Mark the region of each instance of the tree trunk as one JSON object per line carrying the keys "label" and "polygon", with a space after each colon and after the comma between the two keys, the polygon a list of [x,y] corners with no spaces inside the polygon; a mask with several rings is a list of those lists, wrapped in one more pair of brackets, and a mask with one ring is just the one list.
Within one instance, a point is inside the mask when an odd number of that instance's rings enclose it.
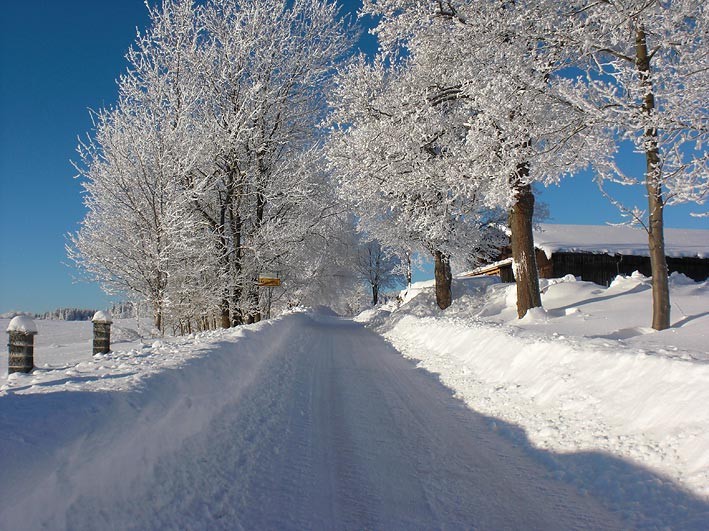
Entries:
{"label": "tree trunk", "polygon": [[[262,315],[260,309],[260,295],[258,287],[254,287],[251,293],[253,309],[253,315],[254,317],[253,322],[260,322]],[[257,276],[256,282],[258,282],[258,278]]]}
{"label": "tree trunk", "polygon": [[238,204],[235,209],[233,205],[230,214],[230,224],[232,235],[233,246],[234,248],[232,262],[232,274],[231,311],[232,309],[231,320],[232,326],[238,326],[244,323],[243,311],[241,307],[242,301],[243,282],[242,273],[242,223],[241,216],[236,211]]}
{"label": "tree trunk", "polygon": [[230,311],[229,306],[229,302],[228,298],[224,298],[221,302],[220,307],[220,328],[229,328],[231,325]]}
{"label": "tree trunk", "polygon": [[379,289],[377,284],[373,284],[371,285],[372,293],[372,305],[375,306],[378,304],[378,289]]}
{"label": "tree trunk", "polygon": [[412,281],[412,270],[411,255],[408,253],[406,253],[406,275],[407,289],[411,287]]}
{"label": "tree trunk", "polygon": [[266,309],[265,316],[266,319],[271,319],[272,296],[273,288],[269,287],[268,289],[267,287],[266,305]]}
{"label": "tree trunk", "polygon": [[[670,298],[668,280],[668,271],[665,254],[664,233],[664,203],[662,194],[661,171],[656,128],[648,127],[644,133],[644,140],[646,163],[646,186],[648,198],[649,216],[648,236],[652,278],[653,312],[652,327],[657,330],[663,330],[670,327]],[[645,90],[642,108],[643,114],[649,117],[654,113],[655,103],[651,77],[650,62],[651,58],[648,52],[646,35],[642,25],[636,29],[636,66],[639,73],[641,87]]]}
{"label": "tree trunk", "polygon": [[[221,205],[220,210],[220,224],[216,227],[219,237],[218,241],[219,243],[220,263],[225,278],[229,279],[230,265],[229,252],[225,225],[227,212],[228,210],[227,205]],[[227,285],[222,288],[222,295],[219,307],[220,324],[221,328],[230,328],[231,322],[229,312],[229,289]]]}
{"label": "tree trunk", "polygon": [[231,232],[231,239],[233,248],[231,262],[231,326],[238,326],[244,323],[244,313],[241,307],[241,298],[243,289],[242,266],[242,260],[243,250],[241,246],[243,223],[239,209],[241,208],[241,200],[243,192],[243,180],[234,178],[237,182],[229,209],[229,229]]}
{"label": "tree trunk", "polygon": [[165,327],[164,318],[165,295],[167,288],[167,284],[168,278],[166,273],[162,271],[158,271],[155,280],[155,289],[152,293],[153,301],[153,316],[154,326],[163,336]]}
{"label": "tree trunk", "polygon": [[451,305],[452,301],[451,287],[452,279],[449,257],[444,254],[440,251],[434,251],[434,273],[435,283],[436,301],[439,308],[443,310],[447,308]]}
{"label": "tree trunk", "polygon": [[258,278],[253,279],[253,283],[249,288],[247,297],[249,305],[245,321],[247,325],[259,322],[261,320],[261,316],[259,304],[259,289],[257,286]]}
{"label": "tree trunk", "polygon": [[154,327],[162,334],[163,321],[163,317],[162,310],[160,306],[156,306],[154,312]]}
{"label": "tree trunk", "polygon": [[[231,322],[234,327],[244,324],[243,310],[238,306],[233,309],[231,316]],[[240,301],[240,294],[238,295],[234,295],[232,299],[237,305]]]}
{"label": "tree trunk", "polygon": [[[515,185],[515,200],[510,213],[509,222],[511,233],[511,243],[514,266],[514,271],[517,294],[517,307],[518,317],[522,318],[530,308],[541,307],[541,299],[533,236],[533,216],[535,199],[530,184]],[[522,164],[518,169],[518,175],[524,176],[529,172],[528,164]]]}
{"label": "tree trunk", "polygon": [[[258,171],[259,177],[256,198],[256,217],[254,223],[254,232],[256,233],[262,227],[265,213],[266,202],[266,198],[262,190],[263,175],[266,175],[265,164],[259,156],[258,163]],[[253,283],[248,294],[250,304],[249,312],[250,316],[249,322],[255,323],[261,321],[260,302],[260,297],[258,285],[258,272],[253,279]]]}

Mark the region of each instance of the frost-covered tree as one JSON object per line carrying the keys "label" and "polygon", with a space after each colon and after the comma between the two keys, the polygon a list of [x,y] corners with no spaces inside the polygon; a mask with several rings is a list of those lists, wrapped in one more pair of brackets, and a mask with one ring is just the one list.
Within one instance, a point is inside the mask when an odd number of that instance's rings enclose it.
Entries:
{"label": "frost-covered tree", "polygon": [[213,142],[212,166],[204,169],[194,183],[197,208],[219,234],[223,267],[228,279],[221,308],[223,325],[260,319],[257,275],[262,270],[286,269],[292,242],[303,241],[315,222],[331,212],[333,206],[323,197],[328,187],[316,162],[317,126],[324,108],[324,96],[334,65],[348,46],[344,24],[338,18],[337,5],[321,0],[313,2],[276,0],[253,2],[215,0],[208,3],[202,15],[207,38],[203,63],[208,104],[203,118],[210,125]]}
{"label": "frost-covered tree", "polygon": [[394,273],[400,276],[404,279],[407,289],[411,287],[413,274],[414,270],[422,269],[421,268],[423,264],[422,256],[415,251],[414,247],[406,243],[399,242],[396,248],[392,249],[392,253],[398,257],[398,261],[394,268]]}
{"label": "frost-covered tree", "polygon": [[[353,146],[346,180],[371,178],[364,194],[371,198],[372,189],[386,189],[380,203],[399,213],[409,211],[403,223],[407,228],[420,222],[429,232],[444,219],[446,228],[466,228],[468,249],[485,248],[481,243],[495,231],[484,231],[492,211],[508,207],[518,290],[518,312],[521,318],[528,308],[541,305],[532,237],[534,205],[533,182],[551,183],[588,164],[589,149],[581,149],[593,139],[584,134],[583,113],[556,95],[551,81],[555,73],[569,64],[561,46],[548,37],[560,13],[551,2],[427,1],[384,0],[364,2],[363,12],[381,18],[375,30],[383,50],[371,66],[362,60],[342,73],[339,92],[334,100],[335,119],[340,125],[340,145]],[[450,254],[441,248],[438,261],[444,266]],[[334,154],[334,163],[348,159],[341,149]],[[432,214],[430,218],[422,215],[423,210]]]}
{"label": "frost-covered tree", "polygon": [[128,53],[129,71],[119,81],[119,100],[115,108],[98,112],[95,137],[80,147],[88,213],[73,242],[71,254],[104,287],[150,301],[159,329],[166,317],[183,328],[192,322],[212,323],[217,312],[222,326],[260,319],[257,275],[264,270],[277,270],[287,279],[297,279],[311,249],[324,249],[320,241],[330,226],[327,220],[340,214],[320,162],[317,124],[321,121],[330,73],[349,42],[335,5],[329,2],[211,0],[197,7],[191,0],[166,0],[150,10],[151,26]]}
{"label": "frost-covered tree", "polygon": [[358,242],[354,221],[348,213],[339,209],[334,211],[318,223],[318,231],[309,235],[309,242],[292,246],[298,251],[292,255],[291,262],[293,266],[278,304],[280,307],[327,305],[339,313],[350,314],[358,312],[361,308],[361,280],[357,277],[355,254]]}
{"label": "frost-covered tree", "polygon": [[[709,34],[709,8],[704,0],[654,0],[600,1],[580,0],[566,3],[567,23],[557,28],[558,36],[569,46],[579,50],[582,60],[576,65],[584,70],[584,75],[567,84],[565,95],[586,113],[592,121],[602,126],[606,137],[614,142],[614,149],[594,152],[593,161],[599,180],[644,185],[647,197],[647,209],[627,208],[616,202],[624,212],[642,225],[648,233],[653,285],[653,328],[660,330],[670,327],[670,303],[664,241],[664,207],[676,203],[705,201],[709,188],[709,156],[706,147],[709,136],[709,55],[707,41]],[[643,175],[627,174],[618,165],[619,145],[628,141],[645,160]]]}
{"label": "frost-covered tree", "polygon": [[[163,330],[165,311],[170,302],[170,295],[184,290],[187,283],[169,285],[174,267],[188,263],[201,265],[181,277],[201,278],[210,261],[205,253],[211,243],[203,241],[200,222],[191,213],[191,208],[183,192],[182,177],[194,170],[202,154],[194,141],[193,114],[201,96],[196,85],[196,72],[189,68],[190,60],[197,53],[199,33],[191,2],[184,0],[164,0],[162,9],[150,8],[152,26],[139,36],[127,55],[129,70],[119,81],[119,99],[115,108],[99,111],[95,116],[95,130],[93,138],[79,146],[80,162],[77,166],[84,181],[88,213],[78,233],[71,237],[69,255],[110,293],[117,292],[148,301],[152,309],[156,329]],[[208,284],[202,284],[194,289],[209,293]]]}
{"label": "frost-covered tree", "polygon": [[408,60],[392,66],[382,55],[372,65],[362,58],[340,71],[332,100],[334,129],[331,135],[328,154],[333,170],[339,177],[341,196],[360,218],[360,228],[388,247],[427,253],[434,259],[437,301],[442,310],[450,305],[450,256],[463,256],[473,248],[486,249],[484,226],[491,210],[489,181],[470,174],[462,152],[465,148],[467,110],[463,102],[456,98],[432,102],[429,80],[430,69],[418,67],[415,54]]}
{"label": "frost-covered tree", "polygon": [[380,291],[389,287],[393,287],[402,280],[402,277],[395,272],[399,263],[399,258],[393,253],[389,252],[381,246],[379,242],[375,240],[363,241],[357,251],[356,271],[362,280],[368,284],[371,292],[371,304],[374,306],[378,304]]}

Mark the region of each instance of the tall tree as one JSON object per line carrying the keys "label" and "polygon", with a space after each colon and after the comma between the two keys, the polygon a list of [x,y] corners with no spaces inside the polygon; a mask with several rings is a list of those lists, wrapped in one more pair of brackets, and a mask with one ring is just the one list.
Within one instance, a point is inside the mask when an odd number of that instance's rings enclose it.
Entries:
{"label": "tall tree", "polygon": [[[521,318],[530,307],[541,305],[532,235],[534,209],[533,182],[551,183],[588,165],[590,153],[580,147],[589,143],[580,111],[556,95],[551,80],[556,71],[569,64],[557,43],[547,38],[560,13],[550,5],[531,2],[491,2],[480,0],[406,2],[402,0],[364,1],[363,13],[381,17],[375,30],[383,49],[371,67],[353,66],[343,77],[360,79],[350,83],[349,108],[359,109],[336,113],[344,132],[349,130],[348,143],[359,142],[360,170],[381,174],[373,179],[383,181],[395,173],[405,176],[397,192],[419,200],[418,183],[438,192],[428,204],[440,208],[457,205],[448,211],[455,220],[481,219],[477,227],[486,227],[485,209],[509,208],[518,292],[518,313]],[[441,266],[445,270],[446,249],[438,248]],[[483,236],[468,240],[470,249],[477,248]]]}
{"label": "tall tree", "polygon": [[194,85],[194,78],[186,65],[188,57],[196,53],[198,38],[191,2],[183,0],[165,0],[161,9],[150,9],[152,25],[146,33],[138,35],[136,43],[128,52],[129,70],[119,81],[119,100],[115,109],[103,110],[95,114],[95,133],[93,138],[79,146],[80,163],[76,166],[84,178],[85,198],[88,213],[78,233],[71,238],[68,254],[109,292],[121,292],[147,300],[152,307],[155,327],[162,331],[164,313],[169,301],[170,264],[178,262],[177,255],[203,264],[201,249],[206,245],[194,245],[195,223],[186,207],[178,178],[191,171],[199,159],[199,150],[195,149],[189,128],[190,116],[199,97]]}
{"label": "tall tree", "polygon": [[214,140],[213,167],[202,172],[203,177],[215,184],[197,187],[208,191],[199,207],[221,236],[224,269],[230,272],[222,306],[222,325],[232,322],[252,321],[260,318],[257,279],[260,270],[283,267],[288,248],[275,249],[278,233],[276,227],[290,229],[282,241],[298,237],[291,234],[297,226],[306,231],[313,224],[295,225],[305,207],[312,221],[328,214],[332,206],[325,201],[318,210],[310,199],[322,188],[321,177],[312,161],[318,133],[317,126],[324,109],[324,97],[334,65],[349,45],[344,24],[338,17],[336,5],[323,0],[313,2],[276,0],[249,2],[214,0],[207,4],[202,16],[208,37],[205,71],[211,108],[205,118],[212,127]]}
{"label": "tall tree", "polygon": [[324,111],[325,95],[334,65],[349,44],[344,22],[338,17],[337,6],[324,0],[265,0],[259,3],[235,0],[211,0],[197,7],[189,0],[165,0],[150,10],[151,26],[128,53],[129,71],[119,82],[120,97],[116,108],[99,112],[95,137],[80,147],[89,213],[73,243],[72,256],[106,286],[127,291],[152,302],[157,326],[163,328],[165,315],[177,322],[198,318],[207,326],[216,312],[223,327],[259,318],[260,306],[257,285],[258,272],[273,268],[287,277],[296,278],[308,253],[333,226],[329,221],[340,214],[320,162],[318,125]]}
{"label": "tall tree", "polygon": [[371,65],[362,57],[339,73],[331,104],[334,109],[330,118],[335,125],[329,141],[328,155],[333,171],[338,176],[340,197],[358,214],[361,229],[392,249],[403,247],[427,253],[436,258],[442,274],[437,275],[436,289],[438,305],[445,310],[450,304],[450,256],[467,254],[466,248],[484,248],[485,231],[481,231],[481,221],[488,212],[485,182],[468,175],[460,154],[465,136],[460,100],[452,99],[431,104],[427,82],[420,76],[428,73],[411,61],[392,66],[381,56]]}
{"label": "tall tree", "polygon": [[395,285],[401,280],[401,276],[396,273],[396,268],[399,263],[398,257],[394,254],[384,249],[377,240],[371,240],[362,243],[358,249],[356,269],[361,279],[365,281],[369,286],[372,297],[371,302],[374,307],[378,304],[381,290]]}
{"label": "tall tree", "polygon": [[[664,239],[664,210],[667,205],[685,202],[704,202],[709,191],[709,155],[705,147],[709,137],[709,55],[706,50],[709,33],[709,8],[703,0],[642,0],[593,2],[584,0],[569,3],[565,8],[569,16],[566,24],[558,27],[559,38],[582,52],[584,75],[568,83],[566,96],[587,113],[591,120],[602,127],[607,138],[616,145],[611,148],[594,153],[593,161],[600,183],[611,181],[644,186],[648,202],[646,210],[627,208],[614,201],[647,231],[652,272],[653,306],[652,328],[660,330],[670,327],[670,301]],[[619,144],[628,141],[645,159],[645,170],[642,176],[623,173],[618,164]]]}

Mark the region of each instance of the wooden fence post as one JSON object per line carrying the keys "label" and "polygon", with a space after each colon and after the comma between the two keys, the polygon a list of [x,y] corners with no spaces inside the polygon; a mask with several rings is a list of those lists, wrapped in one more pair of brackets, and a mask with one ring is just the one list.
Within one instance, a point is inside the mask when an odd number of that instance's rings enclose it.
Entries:
{"label": "wooden fence post", "polygon": [[110,352],[110,330],[112,322],[110,315],[107,312],[99,311],[95,313],[92,319],[93,325],[93,354],[104,354]]}
{"label": "wooden fence post", "polygon": [[7,331],[9,335],[8,351],[9,353],[8,374],[19,372],[24,373],[30,373],[34,368],[34,336],[38,333],[34,320],[26,316],[16,316],[10,322]]}

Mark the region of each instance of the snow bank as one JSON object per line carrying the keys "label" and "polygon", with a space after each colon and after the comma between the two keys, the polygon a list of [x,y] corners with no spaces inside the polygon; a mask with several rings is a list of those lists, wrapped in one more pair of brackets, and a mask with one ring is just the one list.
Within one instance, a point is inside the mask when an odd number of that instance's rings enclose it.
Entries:
{"label": "snow bank", "polygon": [[134,349],[89,357],[84,361],[55,369],[38,369],[28,375],[13,374],[0,381],[0,425],[0,529],[65,528],[67,509],[90,493],[108,499],[127,498],[132,485],[149,475],[161,457],[179,448],[186,439],[204,429],[213,417],[225,408],[233,406],[267,361],[272,348],[302,322],[304,316],[292,315],[280,319],[280,327],[270,321],[234,330],[203,333],[193,337],[157,341],[138,345]]}
{"label": "snow bank", "polygon": [[[474,410],[522,427],[535,448],[572,453],[590,451],[606,452],[652,470],[701,497],[709,499],[709,375],[706,348],[709,330],[709,283],[686,282],[686,277],[674,277],[672,283],[673,304],[687,312],[680,318],[673,318],[674,328],[660,333],[648,328],[650,296],[649,281],[641,275],[618,278],[609,289],[570,278],[552,280],[542,283],[544,308],[540,308],[521,321],[515,318],[515,286],[498,283],[488,277],[454,281],[455,302],[446,312],[436,312],[432,290],[421,292],[395,312],[367,316],[372,325],[408,357],[420,360],[420,366],[434,373]],[[614,470],[605,476],[606,488],[620,487],[613,480]],[[574,470],[561,470],[573,482]],[[640,493],[649,486],[639,484]]]}

